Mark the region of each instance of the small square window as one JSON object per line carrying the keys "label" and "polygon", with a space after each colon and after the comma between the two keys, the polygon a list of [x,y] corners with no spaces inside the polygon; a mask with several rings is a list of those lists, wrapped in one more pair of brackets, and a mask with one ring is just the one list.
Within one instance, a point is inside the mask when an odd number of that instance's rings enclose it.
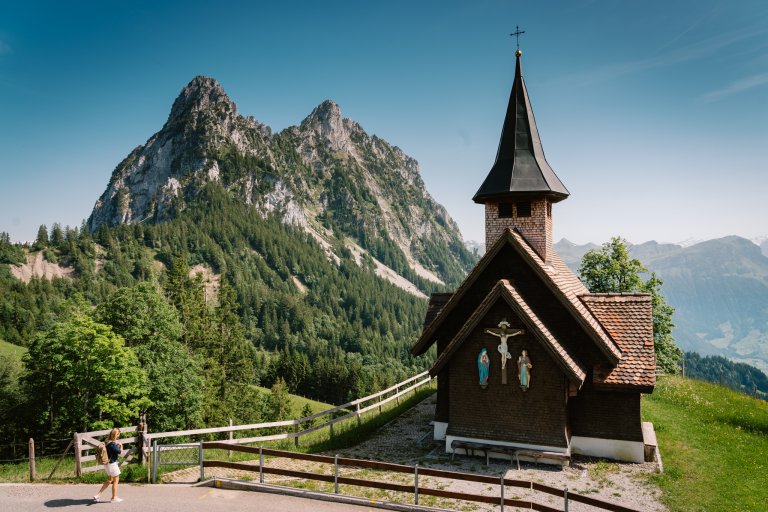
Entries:
{"label": "small square window", "polygon": [[513,217],[513,207],[512,203],[500,203],[498,206],[498,218],[509,218]]}
{"label": "small square window", "polygon": [[516,205],[517,213],[517,217],[531,217],[531,202],[517,202]]}

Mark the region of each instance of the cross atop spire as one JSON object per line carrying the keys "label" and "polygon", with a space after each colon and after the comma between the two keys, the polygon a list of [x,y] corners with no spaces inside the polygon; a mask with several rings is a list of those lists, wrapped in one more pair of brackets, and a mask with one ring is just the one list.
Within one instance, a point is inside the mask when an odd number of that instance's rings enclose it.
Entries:
{"label": "cross atop spire", "polygon": [[510,34],[510,36],[514,36],[516,37],[517,51],[518,53],[520,51],[519,40],[520,35],[525,34],[525,31],[520,31],[519,26],[516,25],[516,31]]}

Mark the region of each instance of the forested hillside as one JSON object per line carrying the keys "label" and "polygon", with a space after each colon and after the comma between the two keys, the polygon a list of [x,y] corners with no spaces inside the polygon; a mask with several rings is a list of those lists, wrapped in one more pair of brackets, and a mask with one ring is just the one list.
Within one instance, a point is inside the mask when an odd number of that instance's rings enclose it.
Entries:
{"label": "forested hillside", "polygon": [[[421,328],[426,302],[377,277],[366,264],[358,265],[340,235],[333,252],[341,257],[336,262],[312,236],[273,217],[265,218],[214,182],[201,187],[183,211],[167,222],[102,227],[92,235],[85,229],[42,229],[36,244],[25,250],[3,238],[0,247],[0,338],[30,348],[25,374],[14,380],[20,374],[7,357],[0,362],[12,377],[0,381],[2,417],[15,419],[2,427],[4,435],[66,436],[70,431],[135,420],[138,409],[149,408],[152,428],[178,428],[220,423],[230,416],[237,421],[253,421],[269,417],[270,408],[249,386],[253,384],[271,387],[282,378],[290,391],[336,404],[386,386],[424,369],[428,361],[412,359],[408,349]],[[61,359],[78,358],[78,351],[97,346],[123,355],[118,372],[130,380],[111,382],[87,379],[75,365],[61,365]],[[44,253],[46,261],[74,269],[72,277],[48,279],[33,277],[26,284],[10,273],[27,258],[27,251]],[[119,390],[127,408],[110,408],[90,394]],[[191,268],[205,268],[209,278],[190,277]]]}

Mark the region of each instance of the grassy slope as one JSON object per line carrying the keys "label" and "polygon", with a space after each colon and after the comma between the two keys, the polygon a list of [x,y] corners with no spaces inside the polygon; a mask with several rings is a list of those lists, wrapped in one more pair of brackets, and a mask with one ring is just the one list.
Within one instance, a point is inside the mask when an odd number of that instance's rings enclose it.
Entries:
{"label": "grassy slope", "polygon": [[16,345],[0,340],[0,356],[12,356],[21,361],[22,355],[26,352],[26,348]]}
{"label": "grassy slope", "polygon": [[[301,416],[301,412],[306,403],[309,405],[313,413],[324,411],[335,407],[333,405],[313,400],[297,395],[290,395],[292,409],[291,411],[293,417],[298,418]],[[253,387],[261,392],[269,394],[271,393],[270,389],[268,388],[257,386],[251,386]],[[326,419],[322,420],[326,422]]]}
{"label": "grassy slope", "polygon": [[664,500],[672,511],[768,511],[768,404],[716,385],[678,377],[667,377],[660,380],[653,394],[643,398],[643,420],[654,422],[666,473],[653,477],[664,492]]}

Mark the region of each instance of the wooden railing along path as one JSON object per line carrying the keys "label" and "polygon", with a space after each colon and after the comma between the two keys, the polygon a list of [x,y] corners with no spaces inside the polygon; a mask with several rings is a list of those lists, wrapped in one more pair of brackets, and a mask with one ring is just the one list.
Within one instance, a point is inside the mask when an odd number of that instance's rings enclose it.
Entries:
{"label": "wooden railing along path", "polygon": [[[134,437],[119,440],[130,447],[128,451],[123,453],[123,463],[131,461],[137,453],[141,461],[148,460],[153,440],[181,437],[193,437],[221,433],[228,433],[228,443],[237,444],[260,442],[284,439],[293,439],[297,447],[301,437],[324,428],[330,428],[330,435],[334,436],[334,425],[355,417],[359,424],[364,413],[377,409],[381,412],[383,405],[393,401],[399,403],[402,396],[432,382],[428,372],[423,372],[379,392],[378,392],[306,417],[274,422],[163,432],[148,432],[143,421],[140,426],[121,427],[122,433],[137,432]],[[101,469],[100,465],[85,465],[86,462],[96,462],[95,449],[104,439],[98,439],[109,434],[109,430],[91,432],[75,433],[73,438],[75,452],[76,474],[80,476],[85,473]],[[239,438],[234,437],[235,432],[253,430],[266,430],[292,426],[294,431]],[[305,428],[301,427],[327,415],[328,420],[323,423]]]}
{"label": "wooden railing along path", "polygon": [[[291,452],[257,447],[235,446],[225,442],[205,442],[201,445],[201,479],[204,479],[204,468],[224,468],[259,473],[259,482],[264,484],[264,475],[268,474],[333,483],[335,493],[339,494],[339,485],[351,485],[413,494],[415,504],[419,505],[419,496],[429,496],[497,505],[502,509],[506,506],[517,507],[545,512],[557,512],[568,511],[568,501],[582,503],[603,510],[615,512],[638,512],[637,510],[576,493],[534,482],[478,474],[440,470],[419,466],[412,466],[367,460]],[[499,495],[486,495],[457,492],[421,486],[418,478],[427,476],[452,480],[484,483],[499,486]],[[386,481],[368,480],[339,476],[339,466],[414,475],[413,485],[403,484]],[[323,474],[272,467],[268,467],[263,460],[265,456],[281,457],[289,459],[333,465],[333,474]],[[562,509],[527,500],[505,498],[505,489],[508,487],[527,489],[561,498],[564,504]],[[259,465],[238,462],[207,460],[203,454],[206,449],[230,450],[258,455]]]}

